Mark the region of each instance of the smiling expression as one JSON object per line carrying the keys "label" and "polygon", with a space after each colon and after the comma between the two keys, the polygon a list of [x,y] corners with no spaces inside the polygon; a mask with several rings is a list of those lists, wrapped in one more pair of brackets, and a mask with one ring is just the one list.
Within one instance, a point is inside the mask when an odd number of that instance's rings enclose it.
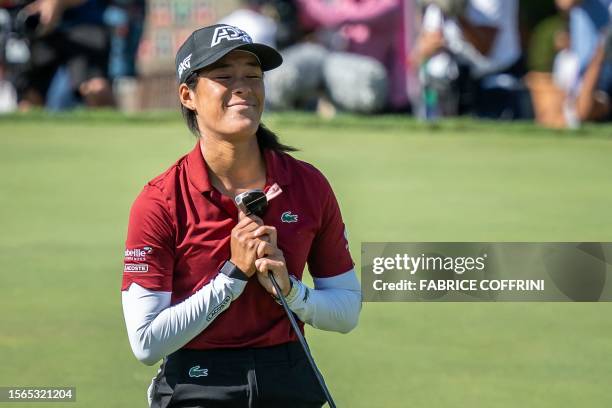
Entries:
{"label": "smiling expression", "polygon": [[197,73],[198,79],[195,89],[190,92],[185,84],[180,84],[179,93],[183,105],[197,112],[197,119],[201,135],[214,134],[233,139],[250,137],[254,135],[259,125],[264,105],[265,96],[262,71],[258,59],[251,53],[239,50],[233,50],[211,66],[205,68]]}

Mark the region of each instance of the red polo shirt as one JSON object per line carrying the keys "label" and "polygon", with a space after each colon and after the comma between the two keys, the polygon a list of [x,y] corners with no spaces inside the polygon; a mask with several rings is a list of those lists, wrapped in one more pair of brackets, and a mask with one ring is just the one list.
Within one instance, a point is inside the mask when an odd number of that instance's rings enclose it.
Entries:
{"label": "red polo shirt", "polygon": [[[130,215],[126,245],[122,290],[127,290],[133,282],[150,290],[172,292],[172,304],[180,303],[214,278],[225,261],[230,258],[230,232],[238,221],[238,211],[232,199],[223,195],[210,184],[206,163],[197,144],[195,148],[166,171],[148,183],[133,204]],[[338,204],[329,183],[317,169],[284,153],[264,150],[266,169],[266,189],[277,183],[283,192],[272,200],[263,219],[265,224],[275,226],[278,234],[278,246],[283,252],[289,273],[300,279],[307,262],[312,277],[330,277],[349,271],[353,265]],[[272,346],[297,339],[283,310],[253,276],[239,297],[200,334],[187,344],[184,348],[199,349]]]}

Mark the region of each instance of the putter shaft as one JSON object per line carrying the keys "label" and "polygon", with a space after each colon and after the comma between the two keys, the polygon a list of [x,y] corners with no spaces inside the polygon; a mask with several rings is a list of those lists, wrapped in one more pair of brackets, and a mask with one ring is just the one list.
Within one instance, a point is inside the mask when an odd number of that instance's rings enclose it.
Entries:
{"label": "putter shaft", "polygon": [[286,313],[302,347],[313,371],[324,393],[330,408],[337,408],[321,374],[317,367],[304,337],[296,321],[292,311],[291,311],[281,290],[274,277],[273,273],[269,271],[268,275]]}

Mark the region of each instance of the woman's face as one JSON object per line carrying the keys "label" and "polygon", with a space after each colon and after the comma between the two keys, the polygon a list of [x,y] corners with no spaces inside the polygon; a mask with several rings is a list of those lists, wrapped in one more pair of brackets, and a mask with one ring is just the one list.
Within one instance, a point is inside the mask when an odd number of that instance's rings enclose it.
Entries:
{"label": "woman's face", "polygon": [[234,50],[212,65],[198,72],[199,77],[195,90],[192,95],[194,108],[197,112],[197,117],[200,133],[204,136],[208,133],[218,134],[235,141],[253,136],[258,128],[263,110],[265,96],[262,70],[256,57],[249,52]]}

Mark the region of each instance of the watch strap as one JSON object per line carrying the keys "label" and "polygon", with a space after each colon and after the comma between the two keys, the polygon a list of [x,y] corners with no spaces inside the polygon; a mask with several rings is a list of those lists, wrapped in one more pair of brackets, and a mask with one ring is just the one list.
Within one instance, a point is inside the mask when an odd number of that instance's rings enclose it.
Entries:
{"label": "watch strap", "polygon": [[248,282],[249,278],[245,273],[229,260],[227,260],[221,268],[219,272],[233,279],[243,280]]}

